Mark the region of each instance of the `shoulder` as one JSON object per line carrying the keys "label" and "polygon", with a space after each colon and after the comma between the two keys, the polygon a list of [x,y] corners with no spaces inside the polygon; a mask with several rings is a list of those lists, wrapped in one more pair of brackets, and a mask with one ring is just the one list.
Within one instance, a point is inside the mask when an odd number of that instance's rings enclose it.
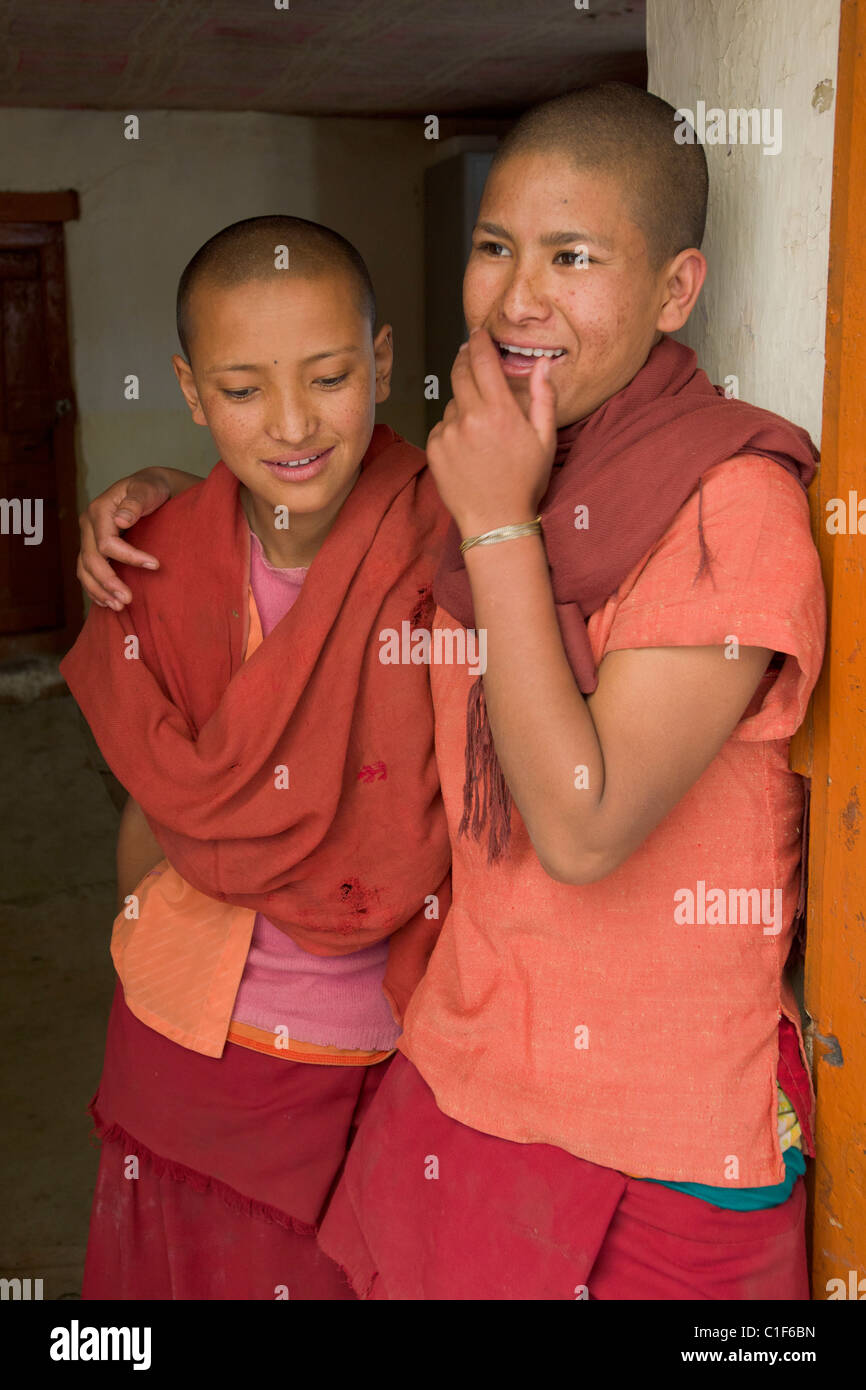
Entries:
{"label": "shoulder", "polygon": [[[718,525],[735,523],[738,529],[745,528],[755,535],[775,517],[793,527],[797,533],[810,532],[808,495],[799,480],[786,468],[769,457],[756,454],[741,454],[715,465],[704,474],[700,488],[701,498],[696,493],[688,501],[696,506],[701,501],[703,515]],[[683,523],[685,506],[674,522]]]}
{"label": "shoulder", "polygon": [[239,542],[246,523],[238,503],[238,480],[223,463],[219,461],[208,476],[142,519],[126,533],[132,544],[155,555],[160,567],[155,572],[119,564],[118,569],[133,594],[133,604],[149,606],[161,604],[181,586],[188,595],[187,601],[194,607],[193,595],[204,595],[203,578],[210,590],[225,583],[243,561],[243,555],[239,554]]}
{"label": "shoulder", "polygon": [[809,693],[820,668],[825,634],[825,601],[819,556],[812,537],[808,499],[799,481],[773,459],[743,454],[708,469],[700,490],[690,496],[656,545],[646,554],[601,611],[591,617],[590,631],[597,657],[609,650],[641,647],[726,645],[733,634],[741,645],[762,646],[791,655],[799,666],[798,700]]}
{"label": "shoulder", "polygon": [[385,469],[402,477],[413,504],[426,523],[441,541],[450,523],[450,516],[441,500],[433,476],[428,467],[425,451],[405,439],[390,427],[382,424],[376,426],[368,453],[369,461],[378,461]]}
{"label": "shoulder", "polygon": [[365,456],[368,464],[380,459],[389,463],[399,459],[409,471],[419,472],[426,467],[426,456],[423,450],[411,443],[388,425],[381,423],[375,425]]}
{"label": "shoulder", "polygon": [[770,457],[744,453],[711,467],[703,476],[700,487],[691,494],[660,539],[640,562],[621,590],[620,597],[638,590],[643,601],[651,601],[660,585],[669,601],[681,589],[683,596],[696,597],[698,572],[706,581],[707,592],[721,593],[747,589],[762,593],[767,602],[775,592],[787,592],[797,575],[813,588],[820,587],[820,563],[812,536],[808,495],[797,478]]}
{"label": "shoulder", "polygon": [[143,517],[124,534],[124,539],[129,539],[132,544],[143,549],[158,547],[165,553],[189,544],[190,537],[201,530],[203,513],[215,506],[217,495],[227,494],[235,488],[236,480],[224,464],[218,461],[209,475],[180,494],[169,499],[151,513]]}

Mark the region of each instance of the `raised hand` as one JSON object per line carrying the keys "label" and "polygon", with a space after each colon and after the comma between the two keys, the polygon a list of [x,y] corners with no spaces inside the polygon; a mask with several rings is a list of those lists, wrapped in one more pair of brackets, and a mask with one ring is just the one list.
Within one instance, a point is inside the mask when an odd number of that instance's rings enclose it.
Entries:
{"label": "raised hand", "polygon": [[459,350],[451,374],[453,394],[442,419],[430,433],[427,444],[428,462],[445,506],[449,509],[464,537],[501,526],[534,519],[540,500],[547,488],[556,445],[555,390],[548,378],[548,360],[539,357],[531,373],[529,410],[526,415],[510,389],[492,340],[485,329],[477,329]]}

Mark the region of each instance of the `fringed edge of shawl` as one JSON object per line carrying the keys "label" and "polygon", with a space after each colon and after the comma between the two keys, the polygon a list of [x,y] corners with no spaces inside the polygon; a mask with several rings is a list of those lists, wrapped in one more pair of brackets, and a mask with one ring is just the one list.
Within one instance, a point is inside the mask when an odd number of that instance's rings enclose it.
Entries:
{"label": "fringed edge of shawl", "polygon": [[459,838],[470,832],[475,840],[480,840],[483,828],[489,821],[488,838],[488,863],[493,863],[503,857],[510,843],[511,829],[511,796],[497,756],[488,720],[481,676],[473,683],[467,703],[463,800],[463,811],[458,831]]}

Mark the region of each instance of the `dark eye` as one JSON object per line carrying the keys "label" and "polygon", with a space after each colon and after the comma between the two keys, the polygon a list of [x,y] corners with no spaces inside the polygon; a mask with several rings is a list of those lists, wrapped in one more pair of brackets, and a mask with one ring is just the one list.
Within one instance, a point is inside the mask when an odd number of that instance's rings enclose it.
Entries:
{"label": "dark eye", "polygon": [[249,399],[254,392],[254,388],[246,388],[234,390],[224,388],[223,393],[228,399],[236,401],[243,401]]}
{"label": "dark eye", "polygon": [[588,264],[593,264],[598,263],[588,254],[586,247],[578,247],[577,249],[558,253],[553,262],[567,265],[573,268],[579,268],[584,267]]}
{"label": "dark eye", "polygon": [[317,379],[317,384],[329,388],[336,387],[346,380],[348,373],[344,373],[334,377],[325,377]]}
{"label": "dark eye", "polygon": [[492,241],[483,241],[476,244],[476,249],[493,258],[501,258],[501,254],[508,254],[508,249],[503,244]]}

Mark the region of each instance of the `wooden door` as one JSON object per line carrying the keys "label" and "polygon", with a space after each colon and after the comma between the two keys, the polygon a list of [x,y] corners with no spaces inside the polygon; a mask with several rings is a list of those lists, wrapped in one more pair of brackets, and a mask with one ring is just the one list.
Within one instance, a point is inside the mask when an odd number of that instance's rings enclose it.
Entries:
{"label": "wooden door", "polygon": [[[834,152],[821,469],[811,497],[816,540],[821,555],[829,606],[828,650],[809,716],[792,747],[792,767],[812,777],[809,870],[809,905],[805,1000],[810,1017],[817,1102],[816,1158],[812,1199],[812,1283],[814,1299],[866,1297],[866,389],[866,128],[866,0],[842,0]],[[845,529],[827,529],[835,498],[847,505]]]}
{"label": "wooden door", "polygon": [[18,657],[37,652],[66,650],[81,621],[81,600],[73,569],[78,542],[74,445],[75,410],[69,370],[62,220],[30,220],[27,213],[69,213],[71,195],[0,195],[0,658]]}

